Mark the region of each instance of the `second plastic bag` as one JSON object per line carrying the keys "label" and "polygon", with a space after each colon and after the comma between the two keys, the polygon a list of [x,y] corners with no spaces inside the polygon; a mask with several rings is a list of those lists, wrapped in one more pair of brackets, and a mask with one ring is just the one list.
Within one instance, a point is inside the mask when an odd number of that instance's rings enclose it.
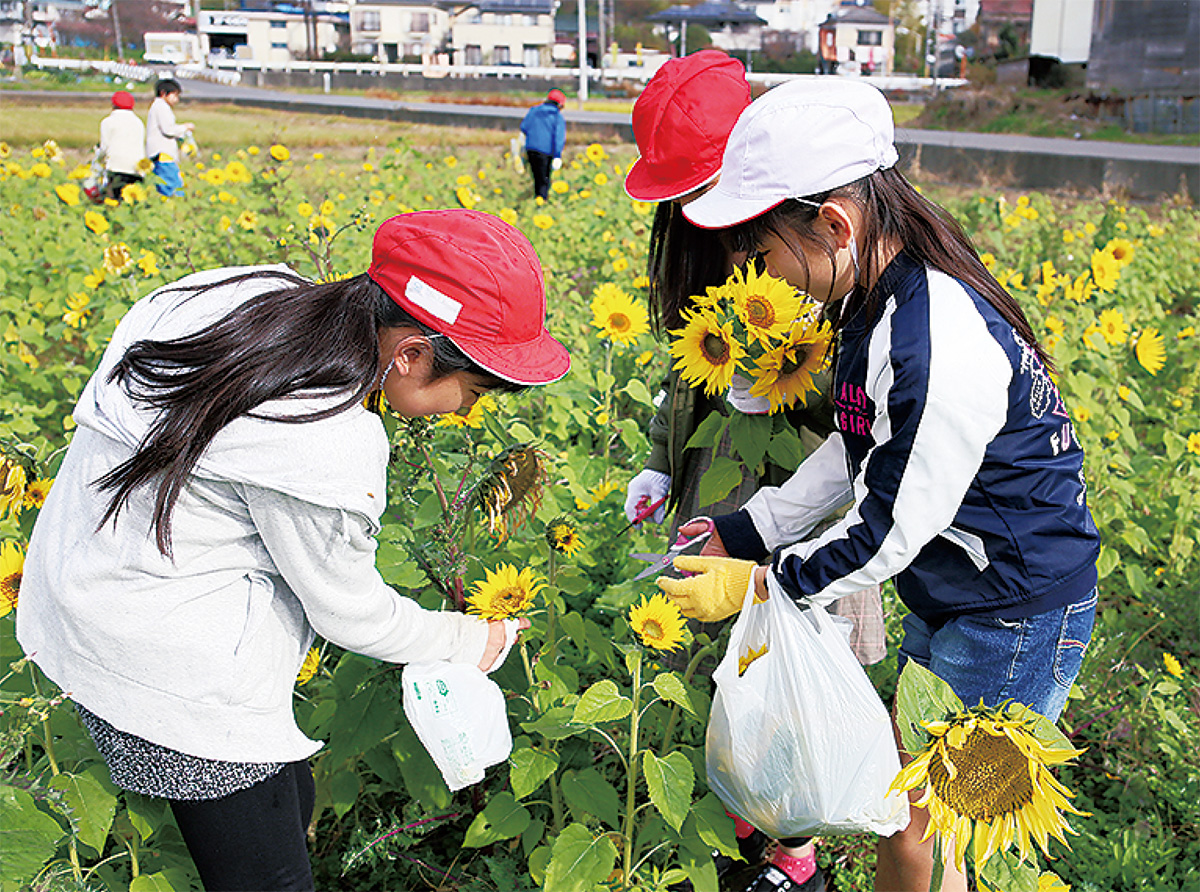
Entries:
{"label": "second plastic bag", "polygon": [[727,654],[713,674],[716,687],[707,733],[706,755],[708,782],[728,810],[774,838],[873,832],[887,837],[908,825],[908,798],[887,792],[900,767],[890,717],[834,619],[822,607],[799,608],[769,575],[770,599],[755,603],[752,587],[731,633]]}

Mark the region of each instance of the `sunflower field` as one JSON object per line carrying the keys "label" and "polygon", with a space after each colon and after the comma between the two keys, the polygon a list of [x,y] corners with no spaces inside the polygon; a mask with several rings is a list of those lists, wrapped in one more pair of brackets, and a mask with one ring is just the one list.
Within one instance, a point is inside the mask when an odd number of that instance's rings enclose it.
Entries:
{"label": "sunflower field", "polygon": [[[704,735],[712,685],[699,667],[724,653],[720,642],[690,632],[629,553],[662,551],[664,530],[649,523],[630,530],[622,512],[625,487],[649,453],[646,427],[672,354],[649,334],[644,266],[653,207],[628,200],[621,186],[633,149],[593,144],[569,150],[546,203],[531,200],[528,176],[502,149],[435,152],[402,140],[358,153],[291,149],[282,142],[184,159],[186,195],[162,200],[150,185],[127,187],[120,200],[93,206],[81,190],[88,166],[54,144],[0,146],[0,487],[0,889],[187,890],[200,886],[166,805],[116,789],[69,701],[21,655],[14,634],[22,561],[32,525],[72,431],[71,409],[119,319],[137,298],[190,272],[224,266],[282,262],[313,278],[345,276],[365,270],[374,228],[393,213],[454,205],[495,213],[527,233],[545,267],[549,328],[572,351],[572,372],[549,388],[516,397],[484,398],[466,415],[408,422],[386,417],[395,448],[378,564],[387,581],[429,607],[529,617],[533,625],[495,678],[505,692],[515,750],[478,785],[452,794],[403,715],[398,668],[318,643],[296,682],[295,709],[303,731],[328,743],[313,760],[318,802],[308,838],[318,889],[554,890],[719,888],[712,853],[737,854],[732,824],[704,780]],[[935,190],[927,189],[964,223],[994,274],[1020,300],[1052,356],[1073,423],[1063,430],[1086,448],[1089,501],[1102,535],[1101,604],[1091,648],[1059,729],[1075,760],[1054,770],[1073,807],[1069,847],[1050,838],[1048,868],[1077,891],[1200,889],[1200,526],[1200,213],[1182,202],[1147,208],[1107,200]],[[817,842],[832,889],[871,888],[873,840],[849,837]],[[890,657],[870,671],[882,697],[893,698],[901,604],[885,591]]]}

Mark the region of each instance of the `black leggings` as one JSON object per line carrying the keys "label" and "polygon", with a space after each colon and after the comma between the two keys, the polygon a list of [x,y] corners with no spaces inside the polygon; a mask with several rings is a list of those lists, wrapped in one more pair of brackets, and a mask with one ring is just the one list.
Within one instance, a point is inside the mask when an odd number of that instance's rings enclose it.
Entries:
{"label": "black leggings", "polygon": [[306,843],[307,825],[311,819],[315,798],[315,788],[311,769],[306,761],[289,763],[279,773],[246,789],[218,799],[206,800],[170,800],[172,810],[205,889],[211,892],[311,892],[314,886]]}
{"label": "black leggings", "polygon": [[535,150],[527,150],[527,157],[532,173],[535,196],[548,200],[550,183],[552,172],[553,156]]}

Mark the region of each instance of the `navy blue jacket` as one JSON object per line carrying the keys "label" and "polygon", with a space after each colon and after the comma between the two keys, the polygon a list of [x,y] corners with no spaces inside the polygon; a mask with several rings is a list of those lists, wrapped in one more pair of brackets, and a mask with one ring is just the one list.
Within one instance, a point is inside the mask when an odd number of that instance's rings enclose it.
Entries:
{"label": "navy blue jacket", "polygon": [[556,158],[561,157],[565,138],[565,122],[557,102],[547,101],[530,109],[524,117],[520,129],[526,139],[526,149],[543,153]]}
{"label": "navy blue jacket", "polygon": [[[842,328],[834,373],[835,431],[783,486],[759,491],[740,512],[717,519],[723,541],[732,556],[759,559],[774,551],[771,576],[793,598],[823,603],[893,577],[900,597],[913,612],[934,626],[965,613],[1011,618],[1038,614],[1083,598],[1096,584],[1099,537],[1087,506],[1082,452],[1059,392],[1035,352],[985,299],[966,285],[901,253],[885,270],[877,287],[878,307],[871,321],[861,312]],[[827,514],[851,501],[847,515],[817,537],[800,542]]]}

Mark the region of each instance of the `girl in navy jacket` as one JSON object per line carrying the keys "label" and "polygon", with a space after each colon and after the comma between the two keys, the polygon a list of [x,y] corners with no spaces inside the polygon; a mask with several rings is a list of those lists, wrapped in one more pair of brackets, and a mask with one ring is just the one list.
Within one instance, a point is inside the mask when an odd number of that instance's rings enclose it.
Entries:
{"label": "girl in navy jacket", "polygon": [[[728,140],[717,187],[683,209],[690,221],[707,228],[735,228],[734,236],[759,252],[769,271],[823,301],[837,336],[833,359],[836,430],[783,486],[760,491],[737,513],[716,518],[717,532],[687,579],[658,582],[689,614],[709,621],[734,614],[752,583],[762,597],[786,595],[803,604],[827,604],[850,592],[892,578],[909,611],[899,660],[914,659],[946,680],[966,704],[1018,701],[1053,720],[1061,713],[1091,633],[1096,601],[1098,535],[1087,506],[1082,452],[1044,354],[1019,306],[988,273],[961,228],[897,173],[891,112],[881,92],[861,82],[826,80],[777,86],[744,111]],[[933,843],[920,844],[927,815],[916,808],[909,828],[880,843],[877,889],[928,889]],[[831,511],[850,503],[848,514],[813,539],[803,538]],[[961,873],[942,888],[966,888]]]}

